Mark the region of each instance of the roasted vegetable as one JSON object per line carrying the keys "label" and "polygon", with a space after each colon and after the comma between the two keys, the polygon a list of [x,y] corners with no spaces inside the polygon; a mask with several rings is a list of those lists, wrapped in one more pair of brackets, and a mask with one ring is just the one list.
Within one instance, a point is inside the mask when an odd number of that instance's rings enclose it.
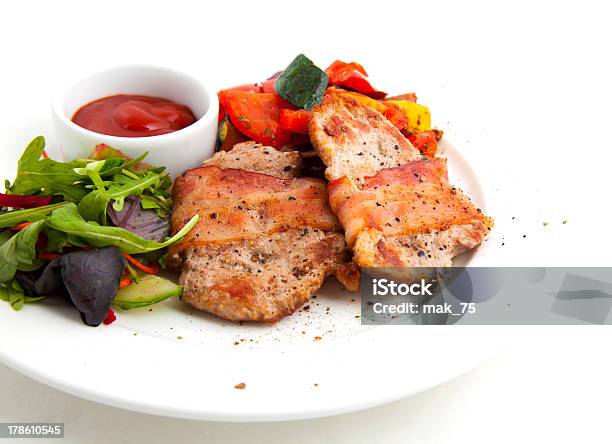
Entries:
{"label": "roasted vegetable", "polygon": [[230,151],[235,144],[243,142],[249,140],[249,138],[236,129],[227,116],[225,116],[219,125],[217,135],[217,142],[216,151]]}
{"label": "roasted vegetable", "polygon": [[437,142],[436,133],[433,131],[426,131],[410,135],[408,138],[413,145],[424,155],[433,158],[437,151]]}
{"label": "roasted vegetable", "polygon": [[308,125],[311,116],[311,112],[306,110],[296,110],[282,109],[280,116],[280,124],[282,128],[286,129],[295,133],[302,134],[308,134]]}
{"label": "roasted vegetable", "polygon": [[387,101],[392,100],[407,100],[411,102],[416,103],[417,101],[417,97],[415,93],[404,93],[406,94],[402,94],[394,96],[388,96],[383,99]]}
{"label": "roasted vegetable", "polygon": [[429,109],[422,105],[413,102],[409,100],[376,100],[362,94],[333,88],[328,88],[327,94],[340,94],[348,96],[356,100],[360,103],[373,109],[379,112],[389,119],[396,127],[406,134],[411,134],[431,130],[431,119]]}
{"label": "roasted vegetable", "polygon": [[328,77],[326,73],[312,63],[312,61],[302,54],[299,54],[279,76],[274,85],[275,91],[284,99],[288,102],[300,108],[311,110],[315,106],[320,104],[328,84]]}
{"label": "roasted vegetable", "polygon": [[290,139],[291,133],[279,126],[280,110],[289,106],[279,95],[267,93],[256,93],[231,90],[224,90],[218,93],[220,100],[232,124],[242,133],[259,143],[277,148],[284,146]]}
{"label": "roasted vegetable", "polygon": [[431,130],[431,121],[430,112],[428,108],[422,105],[406,100],[393,100],[382,102],[386,103],[394,104],[401,108],[407,117],[408,123],[406,130],[410,133],[416,133]]}
{"label": "roasted vegetable", "polygon": [[354,62],[348,63],[336,59],[325,71],[329,77],[329,85],[345,87],[375,99],[381,99],[385,97],[387,93],[375,89],[369,82],[367,78],[367,73],[363,67],[359,64]]}

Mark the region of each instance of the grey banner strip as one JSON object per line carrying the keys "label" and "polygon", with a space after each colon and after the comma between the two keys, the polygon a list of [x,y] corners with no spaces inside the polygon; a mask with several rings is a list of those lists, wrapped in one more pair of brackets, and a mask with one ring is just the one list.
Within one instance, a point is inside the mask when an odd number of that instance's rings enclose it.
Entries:
{"label": "grey banner strip", "polygon": [[540,267],[536,268],[522,267],[495,268],[491,267],[443,268],[363,269],[361,283],[361,323],[367,325],[389,324],[408,325],[447,325],[454,324],[477,325],[530,325],[611,324],[612,290],[612,268]]}

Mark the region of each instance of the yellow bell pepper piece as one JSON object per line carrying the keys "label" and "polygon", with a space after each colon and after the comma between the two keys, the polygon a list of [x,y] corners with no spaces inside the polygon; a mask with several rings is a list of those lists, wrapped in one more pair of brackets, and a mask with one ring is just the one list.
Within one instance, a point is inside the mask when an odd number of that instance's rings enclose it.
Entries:
{"label": "yellow bell pepper piece", "polygon": [[419,133],[419,132],[431,130],[431,118],[429,109],[422,105],[405,100],[391,100],[387,102],[397,104],[406,114],[408,121],[408,131],[412,133]]}

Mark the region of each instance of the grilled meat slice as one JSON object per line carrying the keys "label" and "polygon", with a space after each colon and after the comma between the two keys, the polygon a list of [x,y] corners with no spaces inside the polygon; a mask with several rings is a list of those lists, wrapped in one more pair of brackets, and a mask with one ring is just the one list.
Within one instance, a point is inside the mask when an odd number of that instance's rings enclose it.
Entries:
{"label": "grilled meat slice", "polygon": [[[326,276],[333,273],[351,290],[356,290],[359,284],[359,271],[351,261],[339,223],[329,206],[325,184],[316,178],[284,178],[238,169],[208,165],[187,171],[176,180],[173,189],[174,210],[172,217],[172,232],[178,231],[190,217],[197,213],[202,217],[197,225],[181,242],[170,249],[169,258],[175,266],[182,265],[181,283],[184,287],[183,300],[193,306],[230,320],[275,321],[298,309],[321,285]],[[283,168],[292,163],[287,158],[276,163]]]}
{"label": "grilled meat slice", "polygon": [[326,179],[331,180],[346,177],[358,183],[362,182],[364,177],[376,174],[380,169],[400,166],[421,157],[420,152],[402,135],[400,131],[378,112],[358,103],[355,99],[336,94],[325,96],[325,103],[313,112],[309,125],[309,134],[316,151],[326,166]]}
{"label": "grilled meat slice", "polygon": [[344,226],[347,242],[353,249],[356,263],[363,267],[450,266],[453,257],[468,249],[477,246],[488,232],[488,220],[460,190],[450,185],[447,178],[446,159],[437,158],[414,161],[400,167],[382,170],[374,176],[365,178],[361,188],[345,177],[329,183],[330,204]]}
{"label": "grilled meat slice", "polygon": [[322,106],[314,110],[309,129],[313,145],[327,167],[326,175],[331,181],[328,186],[332,210],[337,214],[345,232],[347,242],[353,250],[355,263],[363,267],[451,266],[453,257],[468,249],[476,247],[488,232],[492,221],[481,214],[461,191],[448,183],[446,160],[441,158],[429,159],[422,156],[399,131],[379,113],[350,99],[332,95]]}
{"label": "grilled meat slice", "polygon": [[[183,300],[193,306],[229,320],[274,321],[292,313],[305,303],[323,283],[326,276],[334,271],[342,279],[345,272],[354,273],[346,259],[346,243],[341,233],[331,233],[316,229],[305,228],[300,230],[291,230],[258,237],[191,248],[186,251],[183,271],[179,280],[185,289]],[[354,288],[356,276],[348,274],[347,279]]]}
{"label": "grilled meat slice", "polygon": [[263,174],[236,169],[222,169],[213,165],[190,169],[176,179],[173,188],[174,207],[172,217],[172,229],[175,233],[196,213],[200,215],[200,221],[181,242],[171,247],[170,252],[171,256],[190,247],[241,240],[304,227],[315,228],[328,232],[340,232],[340,225],[336,217],[330,210],[327,191],[324,183],[320,180],[312,178],[301,178],[283,179]]}
{"label": "grilled meat slice", "polygon": [[205,165],[216,165],[222,168],[231,168],[254,172],[257,172],[277,177],[286,178],[296,177],[300,176],[302,168],[302,162],[300,153],[296,151],[286,152],[279,151],[274,148],[265,146],[252,141],[235,144],[231,151],[223,151],[215,153],[211,158],[202,163]]}

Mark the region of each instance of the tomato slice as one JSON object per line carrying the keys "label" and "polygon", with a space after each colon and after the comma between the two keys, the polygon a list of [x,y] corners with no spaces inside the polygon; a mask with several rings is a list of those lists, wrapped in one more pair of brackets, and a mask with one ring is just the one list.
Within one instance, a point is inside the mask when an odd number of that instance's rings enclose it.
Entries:
{"label": "tomato slice", "polygon": [[298,134],[309,134],[308,126],[311,116],[311,112],[306,110],[298,110],[282,109],[280,115],[280,126],[283,128]]}
{"label": "tomato slice", "polygon": [[262,144],[280,148],[288,143],[292,133],[280,126],[280,110],[291,107],[279,95],[270,93],[258,93],[235,90],[224,90],[218,93],[220,100],[233,125],[241,132],[255,141]]}

